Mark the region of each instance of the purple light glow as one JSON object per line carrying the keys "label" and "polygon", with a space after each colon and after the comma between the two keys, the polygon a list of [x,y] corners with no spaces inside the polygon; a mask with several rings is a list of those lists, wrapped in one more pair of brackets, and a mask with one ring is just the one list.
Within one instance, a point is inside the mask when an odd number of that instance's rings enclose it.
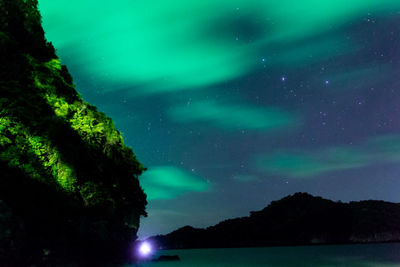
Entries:
{"label": "purple light glow", "polygon": [[147,242],[144,242],[140,244],[139,251],[140,255],[144,257],[148,256],[152,251],[152,249],[151,245]]}

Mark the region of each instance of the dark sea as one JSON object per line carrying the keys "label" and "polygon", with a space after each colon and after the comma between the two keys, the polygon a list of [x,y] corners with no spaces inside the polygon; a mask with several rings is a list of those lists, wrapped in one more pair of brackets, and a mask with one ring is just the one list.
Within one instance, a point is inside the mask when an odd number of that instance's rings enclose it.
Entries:
{"label": "dark sea", "polygon": [[343,266],[400,266],[400,243],[390,243],[388,244],[345,245],[310,246],[296,247],[277,247],[255,248],[207,249],[179,250],[173,250],[159,251],[154,257],[161,255],[179,255],[181,261],[165,262],[142,262],[133,266],[165,267],[180,266],[220,266],[224,267],[247,266]]}

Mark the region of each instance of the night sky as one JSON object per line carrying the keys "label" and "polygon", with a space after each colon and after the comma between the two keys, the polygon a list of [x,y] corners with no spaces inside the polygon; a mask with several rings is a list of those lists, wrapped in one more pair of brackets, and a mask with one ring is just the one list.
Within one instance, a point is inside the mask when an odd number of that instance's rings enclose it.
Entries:
{"label": "night sky", "polygon": [[400,0],[395,0],[263,0],[204,0],[200,1],[164,0],[39,0],[47,38],[53,42],[62,61],[72,73],[77,89],[85,99],[114,119],[116,125],[139,159],[148,169],[139,179],[148,196],[148,217],[142,220],[139,237],[168,232],[184,225],[206,227],[224,219],[248,215],[249,211],[263,208],[271,201],[301,191],[335,200],[380,199],[400,203]]}

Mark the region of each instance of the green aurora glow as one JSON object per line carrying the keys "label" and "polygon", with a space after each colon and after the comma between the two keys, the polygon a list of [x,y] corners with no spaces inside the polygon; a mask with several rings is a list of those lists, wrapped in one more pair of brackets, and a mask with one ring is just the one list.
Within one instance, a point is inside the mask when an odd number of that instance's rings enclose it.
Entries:
{"label": "green aurora glow", "polygon": [[[339,27],[354,18],[369,12],[379,12],[392,9],[400,6],[400,2],[396,0],[348,0],[258,1],[254,0],[184,1],[179,0],[165,1],[158,0],[146,1],[117,0],[111,3],[92,0],[83,1],[73,0],[39,0],[48,39],[53,41],[59,51],[72,48],[74,52],[64,53],[80,58],[82,70],[89,76],[101,81],[142,84],[147,85],[141,93],[152,93],[181,90],[196,89],[241,77],[256,67],[262,56],[272,63],[301,64],[314,60],[312,54],[317,58],[324,55],[332,57],[350,48],[347,41],[344,46],[337,46],[345,38],[321,40],[317,40],[310,44],[302,45],[301,41],[328,30],[332,30],[332,25]],[[294,47],[288,44],[294,42],[301,42]],[[280,50],[277,55],[277,46]]]}
{"label": "green aurora glow", "polygon": [[223,129],[232,130],[239,130],[243,129],[250,130],[269,130],[278,129],[296,126],[301,122],[293,115],[287,112],[274,108],[259,108],[248,106],[216,103],[212,101],[204,101],[202,102],[196,102],[173,108],[170,112],[170,117],[174,120],[180,122],[208,122]]}
{"label": "green aurora glow", "polygon": [[350,146],[346,147],[329,147],[313,151],[280,151],[273,154],[259,156],[255,158],[254,163],[259,170],[277,174],[290,178],[311,178],[327,172],[346,170],[363,167],[372,164],[387,162],[396,162],[400,161],[400,136],[396,135],[388,135],[371,138],[364,143],[354,147]]}
{"label": "green aurora glow", "polygon": [[148,196],[148,200],[159,199],[168,199],[175,198],[185,193],[192,192],[207,192],[210,188],[209,184],[205,181],[198,177],[181,169],[175,167],[169,166],[158,166],[152,168],[144,173],[141,177],[141,183],[144,189]]}

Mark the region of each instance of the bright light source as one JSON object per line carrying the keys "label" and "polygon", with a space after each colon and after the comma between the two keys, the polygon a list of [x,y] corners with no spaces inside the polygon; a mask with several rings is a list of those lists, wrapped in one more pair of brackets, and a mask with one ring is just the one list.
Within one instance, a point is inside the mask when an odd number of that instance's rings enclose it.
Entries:
{"label": "bright light source", "polygon": [[140,244],[139,251],[142,256],[147,256],[151,253],[152,249],[150,244],[148,242],[144,242]]}

